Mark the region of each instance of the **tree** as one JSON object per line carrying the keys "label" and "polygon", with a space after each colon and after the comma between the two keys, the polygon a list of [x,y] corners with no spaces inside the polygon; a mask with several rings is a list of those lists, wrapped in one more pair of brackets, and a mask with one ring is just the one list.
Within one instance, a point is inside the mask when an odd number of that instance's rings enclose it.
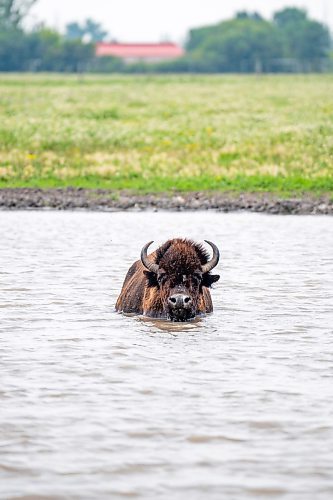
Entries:
{"label": "tree", "polygon": [[293,7],[288,7],[279,11],[274,14],[273,19],[276,25],[280,28],[284,28],[292,25],[294,26],[307,20],[307,14],[306,10]]}
{"label": "tree", "polygon": [[213,29],[214,31],[216,27],[215,25],[213,26],[208,26],[197,28],[190,30],[187,39],[186,43],[186,47],[187,51],[191,52],[199,48],[204,44],[206,39],[213,33]]}
{"label": "tree", "polygon": [[82,27],[76,22],[73,22],[66,25],[66,38],[70,40],[80,40],[82,39],[84,35],[84,31]]}
{"label": "tree", "polygon": [[94,49],[93,44],[83,43],[79,40],[67,40],[60,34],[55,31],[45,28],[39,30],[27,35],[26,45],[29,51],[30,61],[29,60],[30,67],[36,71],[80,72],[87,69],[94,57]]}
{"label": "tree", "polygon": [[38,0],[0,0],[0,27],[3,29],[15,29],[19,28],[22,22],[26,16],[33,5]]}
{"label": "tree", "polygon": [[100,23],[96,22],[89,18],[85,21],[84,31],[85,29],[85,34],[89,37],[89,41],[94,42],[103,41],[109,33],[103,29]]}
{"label": "tree", "polygon": [[109,33],[103,29],[101,24],[89,18],[86,19],[84,24],[80,25],[79,23],[75,22],[70,23],[66,27],[66,38],[73,40],[81,40],[86,39],[90,42],[96,42],[104,40]]}
{"label": "tree", "polygon": [[318,59],[327,57],[329,52],[331,43],[329,31],[325,26],[318,22],[309,20],[304,27],[302,32],[303,37],[302,44],[300,48],[299,57],[306,59]]}
{"label": "tree", "polygon": [[318,62],[328,56],[331,41],[329,31],[326,26],[318,22],[309,19],[305,10],[294,8],[287,8],[275,13],[273,20],[279,31],[283,42],[283,54],[285,58],[292,58],[298,61],[299,65],[303,67],[311,68],[318,64]]}
{"label": "tree", "polygon": [[281,52],[277,30],[267,21],[249,16],[240,16],[242,17],[223,22],[214,26],[191,31],[191,37],[188,43],[188,47],[196,59],[200,58],[206,67],[212,68],[216,71],[253,72],[259,72],[271,69],[270,65],[272,60],[281,56]]}
{"label": "tree", "polygon": [[0,30],[0,71],[22,71],[24,58],[25,58],[24,35],[21,31],[9,30]]}
{"label": "tree", "polygon": [[246,11],[240,11],[236,13],[236,19],[248,19],[259,20],[263,20],[263,18],[260,14],[256,12],[250,13]]}

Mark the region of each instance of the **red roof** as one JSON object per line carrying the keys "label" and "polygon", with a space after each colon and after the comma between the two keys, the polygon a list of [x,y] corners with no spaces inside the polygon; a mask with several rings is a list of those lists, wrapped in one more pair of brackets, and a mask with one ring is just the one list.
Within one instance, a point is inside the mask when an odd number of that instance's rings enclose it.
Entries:
{"label": "red roof", "polygon": [[98,42],[96,45],[96,56],[113,56],[123,58],[136,58],[140,59],[151,58],[176,58],[184,55],[184,50],[179,46],[171,42],[159,43],[112,43]]}

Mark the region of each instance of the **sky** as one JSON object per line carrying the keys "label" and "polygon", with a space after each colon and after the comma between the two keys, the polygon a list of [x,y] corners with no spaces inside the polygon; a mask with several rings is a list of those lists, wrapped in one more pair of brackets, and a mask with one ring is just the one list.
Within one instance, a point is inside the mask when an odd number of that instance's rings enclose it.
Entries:
{"label": "sky", "polygon": [[181,43],[186,39],[186,35],[190,28],[214,23],[231,17],[239,10],[257,11],[267,18],[271,16],[273,12],[287,6],[294,6],[306,8],[310,16],[329,25],[333,30],[333,0],[206,0],[38,0],[30,14],[29,25],[44,21],[47,25],[62,31],[67,23],[74,21],[80,22],[89,17],[101,23],[109,33],[111,38],[121,42],[155,42],[168,39],[176,42]]}

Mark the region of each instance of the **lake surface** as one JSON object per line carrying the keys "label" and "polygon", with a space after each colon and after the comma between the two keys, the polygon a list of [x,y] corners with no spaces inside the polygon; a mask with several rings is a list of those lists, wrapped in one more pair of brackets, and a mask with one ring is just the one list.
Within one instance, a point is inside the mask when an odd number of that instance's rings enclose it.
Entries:
{"label": "lake surface", "polygon": [[[333,218],[317,216],[270,216],[254,214],[176,213],[0,212],[0,499],[99,499],[122,498],[199,500],[276,498],[308,500],[333,499]],[[221,262],[217,269],[221,277],[212,292],[215,314],[190,323],[176,324],[115,314],[113,307],[129,265],[139,257],[142,246],[151,239],[161,243],[173,235],[212,240],[221,248]]]}

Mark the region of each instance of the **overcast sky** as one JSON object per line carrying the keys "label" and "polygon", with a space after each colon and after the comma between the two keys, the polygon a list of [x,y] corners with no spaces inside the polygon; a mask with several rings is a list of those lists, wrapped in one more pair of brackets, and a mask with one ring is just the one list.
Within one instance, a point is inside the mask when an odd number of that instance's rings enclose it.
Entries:
{"label": "overcast sky", "polygon": [[166,38],[181,43],[184,39],[189,28],[217,22],[232,17],[235,12],[241,10],[257,11],[266,17],[270,17],[273,12],[289,5],[307,8],[310,16],[328,24],[333,28],[333,0],[223,0],[64,0],[37,0],[37,4],[31,12],[30,23],[44,21],[47,25],[63,30],[65,25],[73,20],[82,21],[86,18],[90,17],[102,23],[111,36],[119,41],[139,41],[159,41]]}

